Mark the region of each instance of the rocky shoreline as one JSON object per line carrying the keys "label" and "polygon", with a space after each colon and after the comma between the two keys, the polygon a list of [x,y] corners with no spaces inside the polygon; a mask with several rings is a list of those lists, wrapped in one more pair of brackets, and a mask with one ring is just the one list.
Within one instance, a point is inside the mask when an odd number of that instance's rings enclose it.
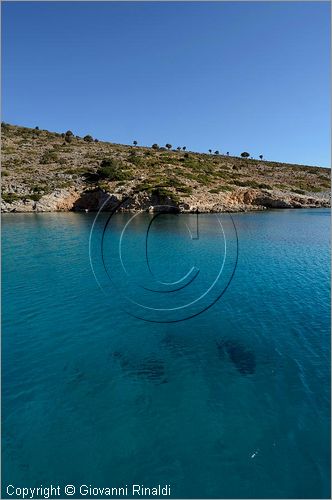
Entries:
{"label": "rocky shoreline", "polygon": [[59,189],[49,194],[43,196],[37,201],[27,197],[10,203],[2,201],[1,206],[2,213],[41,213],[74,211],[79,212],[93,212],[102,209],[106,211],[112,210],[116,207],[123,212],[150,211],[154,212],[163,209],[167,206],[183,213],[191,213],[199,211],[201,213],[239,212],[273,209],[325,208],[330,207],[330,192],[308,196],[298,195],[294,196],[290,193],[240,188],[229,194],[224,193],[220,196],[200,199],[192,196],[192,197],[177,201],[166,196],[162,197],[142,192],[141,193],[107,192],[97,187],[93,189],[81,189],[73,187],[68,189]]}

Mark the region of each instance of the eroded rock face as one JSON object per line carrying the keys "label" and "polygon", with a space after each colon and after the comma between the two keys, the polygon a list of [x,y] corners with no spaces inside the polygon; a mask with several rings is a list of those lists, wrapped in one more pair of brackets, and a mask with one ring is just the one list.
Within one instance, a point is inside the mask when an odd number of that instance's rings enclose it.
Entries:
{"label": "eroded rock face", "polygon": [[16,212],[20,213],[29,212],[47,212],[68,211],[72,210],[75,202],[79,198],[80,194],[76,189],[65,190],[67,189],[59,189],[47,195],[42,196],[38,202],[28,198],[15,201],[11,203],[2,202],[1,206],[2,212]]}
{"label": "eroded rock face", "polygon": [[71,210],[78,211],[97,211],[101,209],[110,210],[116,207],[119,203],[121,199],[113,194],[109,194],[102,190],[97,189],[95,190],[87,190],[81,193],[79,197],[75,201],[72,206]]}
{"label": "eroded rock face", "polygon": [[292,209],[293,208],[303,208],[326,207],[330,207],[330,200],[328,196],[317,198],[287,194],[280,191],[269,191],[249,189],[250,190],[244,189],[232,193],[228,199],[228,203],[234,207],[235,206],[247,210],[259,209],[282,208]]}
{"label": "eroded rock face", "polygon": [[52,193],[48,195],[43,196],[35,205],[35,210],[38,212],[61,211],[68,211],[72,210],[74,204],[79,197],[79,193],[76,189],[70,190],[66,190],[57,190]]}
{"label": "eroded rock face", "polygon": [[175,210],[186,213],[198,211],[202,213],[237,212],[278,208],[301,208],[330,207],[330,201],[328,194],[317,196],[292,195],[281,192],[242,188],[230,193],[199,195],[177,201],[167,196],[161,197],[144,192],[138,193],[110,193],[98,188],[90,189],[77,188],[59,189],[47,195],[42,196],[39,201],[34,201],[28,198],[9,203],[3,201],[1,207],[3,212],[45,212],[68,211],[92,211],[117,209],[121,211],[137,211],[141,210],[154,212],[162,210]]}

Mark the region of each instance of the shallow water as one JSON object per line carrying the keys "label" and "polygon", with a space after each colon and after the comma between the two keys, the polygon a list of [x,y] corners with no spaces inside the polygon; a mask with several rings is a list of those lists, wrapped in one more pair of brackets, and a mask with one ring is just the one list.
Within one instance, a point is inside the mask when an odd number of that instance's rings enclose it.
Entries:
{"label": "shallow water", "polygon": [[[135,283],[130,285],[115,259],[119,237],[129,215],[115,215],[105,237],[105,266],[112,276],[110,281],[102,268],[98,242],[106,215],[95,228],[91,259],[97,278],[107,277],[100,290],[90,266],[89,238],[95,214],[3,214],[3,267],[2,470],[3,498],[7,484],[22,486],[85,484],[99,487],[138,484],[149,486],[170,484],[173,498],[330,498],[330,441],[329,238],[330,210],[286,210],[233,216],[238,238],[238,252],[230,219],[224,219],[229,251],[217,291],[213,290],[189,309],[195,313],[207,307],[206,311],[186,321],[159,323],[149,321],[182,319],[183,310],[167,313],[154,311],[194,301],[218,273],[225,253],[215,215],[199,216],[200,240],[188,238],[186,223],[195,239],[196,216],[166,216],[155,221],[149,236],[149,263],[153,274],[162,282],[178,282],[193,267],[198,274],[191,284],[178,291],[166,293],[147,290],[138,285],[141,277],[148,289],[153,281],[144,261],[144,240],[150,215],[138,216],[124,236],[123,261]],[[143,309],[146,322],[131,316],[141,309],[127,300],[134,299],[154,309]],[[212,307],[208,307],[229,284],[227,289]]]}

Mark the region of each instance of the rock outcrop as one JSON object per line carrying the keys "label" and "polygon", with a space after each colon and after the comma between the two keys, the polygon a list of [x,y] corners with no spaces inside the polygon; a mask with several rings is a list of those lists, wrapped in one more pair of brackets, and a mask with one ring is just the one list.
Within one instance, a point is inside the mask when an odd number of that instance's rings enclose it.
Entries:
{"label": "rock outcrop", "polygon": [[202,213],[238,212],[279,208],[307,208],[330,207],[330,200],[328,196],[319,199],[307,196],[292,196],[279,192],[271,192],[241,188],[230,194],[223,194],[216,203],[215,198],[199,199],[192,197],[188,201],[180,200],[176,203],[172,198],[160,197],[146,193],[115,193],[107,192],[98,188],[80,191],[75,188],[57,190],[50,194],[41,197],[39,201],[34,201],[28,198],[10,203],[3,201],[1,207],[3,213],[14,212],[20,213],[29,212],[86,211],[97,211],[101,209],[108,211],[115,209],[119,211],[154,211],[172,209],[176,209],[181,212],[188,213],[198,211]]}

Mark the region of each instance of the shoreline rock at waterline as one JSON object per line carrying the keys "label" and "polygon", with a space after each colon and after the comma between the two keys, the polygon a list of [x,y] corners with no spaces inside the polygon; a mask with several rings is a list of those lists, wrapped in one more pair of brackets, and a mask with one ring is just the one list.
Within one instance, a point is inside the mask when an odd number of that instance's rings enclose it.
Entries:
{"label": "shoreline rock at waterline", "polygon": [[2,213],[20,213],[67,212],[69,211],[92,212],[100,210],[110,211],[120,204],[118,211],[125,212],[147,211],[153,212],[164,209],[168,206],[173,208],[182,213],[192,213],[197,211],[203,213],[240,212],[270,209],[315,208],[330,207],[330,200],[328,196],[324,197],[293,195],[282,193],[240,188],[230,194],[223,193],[218,199],[212,196],[206,199],[197,199],[193,197],[177,201],[167,197],[160,197],[143,192],[134,194],[116,193],[109,193],[99,189],[80,190],[76,188],[70,189],[59,189],[49,194],[43,196],[37,201],[27,198],[22,199],[11,202],[2,201],[1,206]]}

